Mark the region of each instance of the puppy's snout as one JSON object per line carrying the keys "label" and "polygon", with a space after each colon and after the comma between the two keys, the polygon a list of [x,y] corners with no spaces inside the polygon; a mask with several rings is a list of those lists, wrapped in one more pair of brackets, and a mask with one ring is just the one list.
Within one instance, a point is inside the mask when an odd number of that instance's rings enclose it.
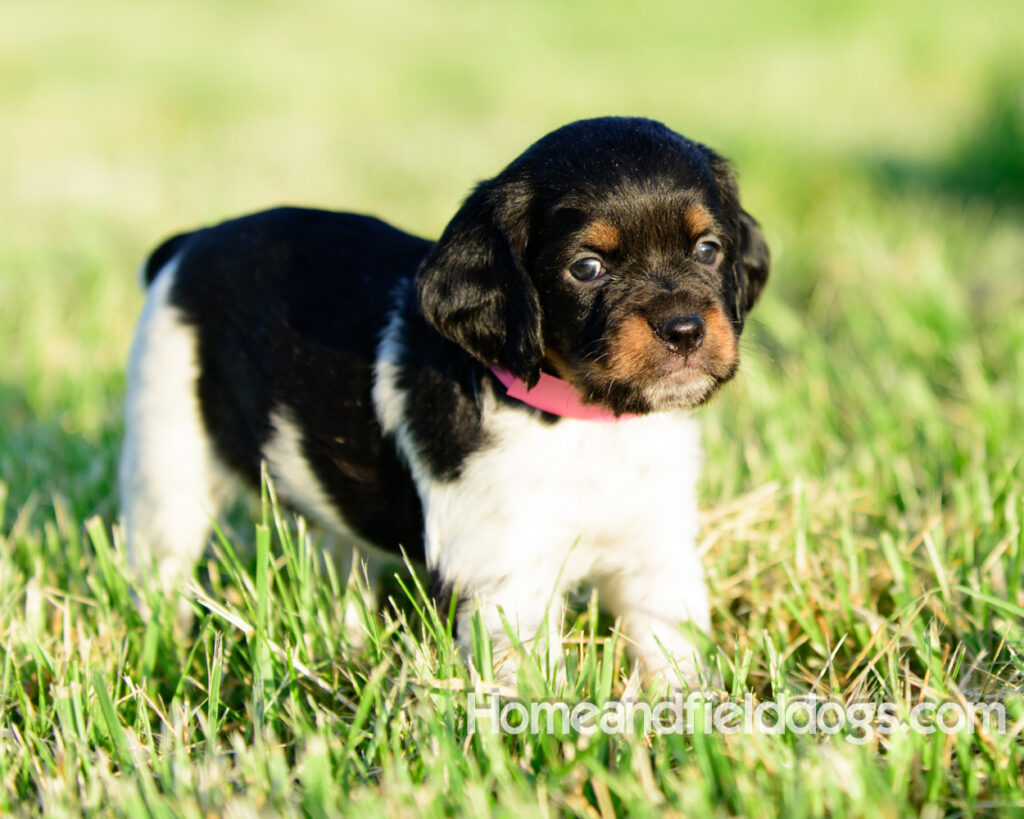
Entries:
{"label": "puppy's snout", "polygon": [[702,345],[705,337],[705,325],[703,320],[698,314],[692,313],[685,314],[671,314],[651,323],[655,334],[671,350],[681,355],[686,355],[695,351]]}

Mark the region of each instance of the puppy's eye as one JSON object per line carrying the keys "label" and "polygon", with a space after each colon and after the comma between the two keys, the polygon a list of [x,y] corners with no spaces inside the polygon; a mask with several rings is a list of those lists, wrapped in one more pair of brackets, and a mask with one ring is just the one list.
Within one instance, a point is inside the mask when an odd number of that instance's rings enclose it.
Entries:
{"label": "puppy's eye", "polygon": [[698,243],[694,251],[694,256],[699,263],[706,265],[712,265],[717,262],[721,249],[719,245],[712,241],[705,240]]}
{"label": "puppy's eye", "polygon": [[585,282],[596,280],[607,272],[605,267],[599,259],[592,257],[587,257],[578,260],[569,266],[569,271],[573,277],[580,281]]}

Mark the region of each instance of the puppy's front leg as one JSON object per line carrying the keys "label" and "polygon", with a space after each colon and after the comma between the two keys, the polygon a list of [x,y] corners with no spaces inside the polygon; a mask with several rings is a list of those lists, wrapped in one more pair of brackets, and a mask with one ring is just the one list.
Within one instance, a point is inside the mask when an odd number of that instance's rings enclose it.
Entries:
{"label": "puppy's front leg", "polygon": [[604,606],[621,619],[621,626],[630,656],[642,665],[648,680],[655,683],[664,682],[673,688],[697,686],[708,677],[694,638],[694,629],[707,635],[710,631],[709,603],[702,565],[693,544],[683,544],[669,550],[659,550],[658,561],[645,560],[650,555],[641,555],[638,559],[603,577],[599,585],[599,599]]}
{"label": "puppy's front leg", "polygon": [[470,596],[460,602],[456,622],[456,637],[458,645],[467,659],[473,655],[473,617],[478,612],[491,644],[495,681],[513,686],[517,681],[521,660],[520,649],[510,635],[510,631],[526,651],[537,649],[546,657],[549,669],[559,668],[562,657],[561,642],[564,613],[564,597],[561,591],[535,577],[523,574],[493,580],[465,590]]}

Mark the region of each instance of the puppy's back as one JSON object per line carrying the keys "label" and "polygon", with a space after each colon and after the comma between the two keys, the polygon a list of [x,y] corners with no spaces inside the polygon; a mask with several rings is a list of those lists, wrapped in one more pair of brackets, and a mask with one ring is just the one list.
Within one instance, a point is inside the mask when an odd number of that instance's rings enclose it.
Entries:
{"label": "puppy's back", "polygon": [[127,538],[137,566],[143,570],[151,558],[182,575],[197,557],[232,474],[258,486],[261,459],[267,460],[281,496],[328,527],[376,543],[420,548],[421,513],[414,489],[390,442],[383,440],[370,396],[377,345],[399,281],[410,280],[431,243],[367,216],[296,208],[277,208],[174,236],[157,247],[141,269],[148,292],[129,371],[125,450],[120,477]]}

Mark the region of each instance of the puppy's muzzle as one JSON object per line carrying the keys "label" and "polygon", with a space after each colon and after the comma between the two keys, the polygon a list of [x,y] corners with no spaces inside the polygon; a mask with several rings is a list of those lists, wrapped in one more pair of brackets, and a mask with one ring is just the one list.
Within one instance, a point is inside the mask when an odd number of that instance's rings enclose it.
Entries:
{"label": "puppy's muzzle", "polygon": [[699,349],[705,340],[705,324],[701,316],[695,313],[673,313],[650,322],[654,334],[668,349],[677,354],[685,357]]}

